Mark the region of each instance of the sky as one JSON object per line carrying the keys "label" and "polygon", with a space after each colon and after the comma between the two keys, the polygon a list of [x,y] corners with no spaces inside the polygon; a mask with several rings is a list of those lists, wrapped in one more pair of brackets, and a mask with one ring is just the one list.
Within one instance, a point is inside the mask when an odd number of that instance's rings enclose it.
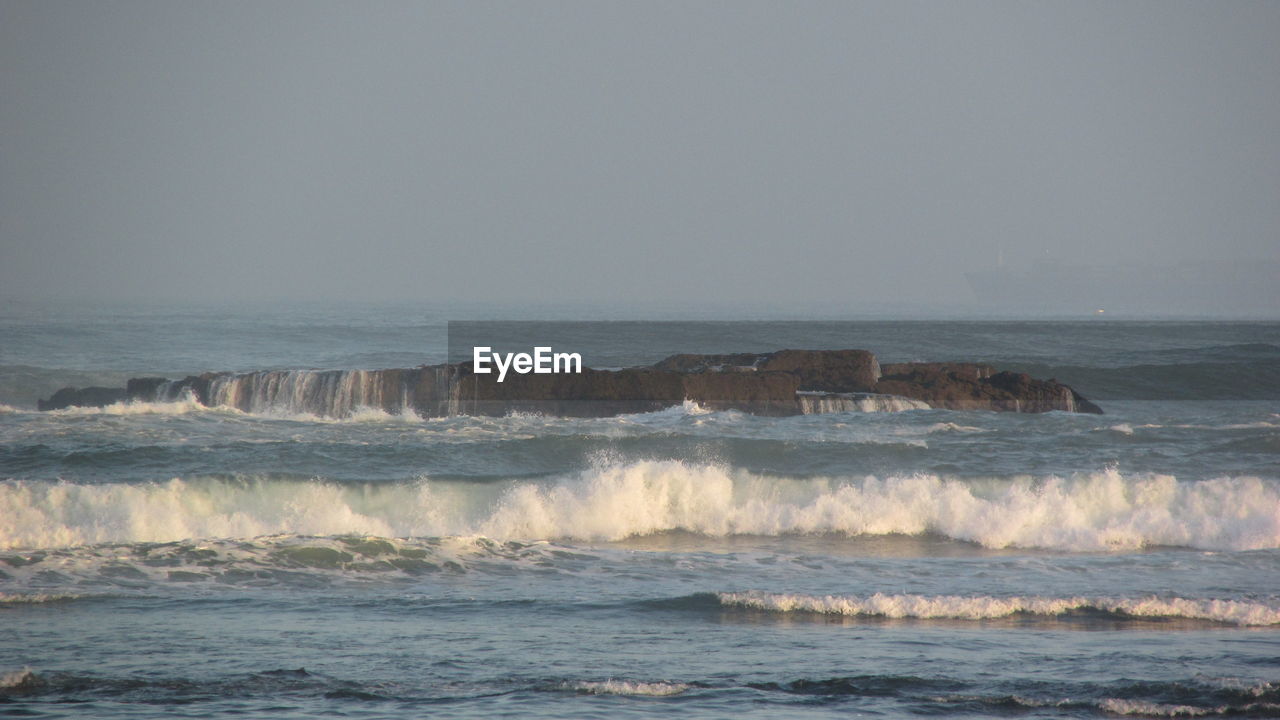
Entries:
{"label": "sky", "polygon": [[964,273],[996,268],[1027,273],[1044,264],[1120,268],[1139,274],[1174,266],[1201,279],[1201,310],[1280,314],[1280,119],[1280,2],[284,2],[86,2],[0,0],[0,295],[12,298],[431,300],[452,298],[583,303],[751,303],[783,306],[958,308],[977,302]]}

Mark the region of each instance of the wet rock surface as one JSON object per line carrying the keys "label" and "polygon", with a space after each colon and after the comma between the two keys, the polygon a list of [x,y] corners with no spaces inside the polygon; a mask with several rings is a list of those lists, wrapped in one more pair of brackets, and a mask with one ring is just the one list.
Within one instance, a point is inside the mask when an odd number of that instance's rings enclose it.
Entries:
{"label": "wet rock surface", "polygon": [[[123,401],[169,401],[188,396],[205,405],[225,405],[251,413],[274,408],[337,417],[357,407],[372,407],[391,412],[412,411],[426,418],[459,414],[488,415],[529,412],[569,416],[602,416],[658,410],[690,400],[710,409],[735,409],[762,415],[789,415],[867,406],[864,398],[853,404],[844,401],[865,395],[901,397],[915,402],[877,401],[876,407],[914,409],[924,404],[937,409],[1005,411],[1031,413],[1054,411],[1101,413],[1101,409],[1064,384],[973,363],[897,363],[881,366],[872,352],[861,350],[783,350],[761,354],[673,355],[651,366],[613,370],[584,369],[578,374],[508,374],[502,383],[494,373],[475,374],[470,363],[368,371],[269,371],[241,374],[207,373],[178,380],[135,378],[124,388],[63,388],[38,406],[44,411],[76,406],[102,406]],[[821,402],[822,394],[845,398],[839,402]]]}

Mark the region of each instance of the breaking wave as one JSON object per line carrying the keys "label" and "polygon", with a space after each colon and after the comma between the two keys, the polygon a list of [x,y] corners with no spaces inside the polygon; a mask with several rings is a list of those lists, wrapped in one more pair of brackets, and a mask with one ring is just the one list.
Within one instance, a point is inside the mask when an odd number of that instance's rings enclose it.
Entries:
{"label": "breaking wave", "polygon": [[144,415],[182,415],[206,412],[224,412],[244,414],[230,408],[207,408],[196,401],[193,396],[187,395],[176,400],[159,402],[123,401],[100,407],[76,406],[47,411],[51,416],[91,416],[98,415],[121,416]]}
{"label": "breaking wave", "polygon": [[875,594],[867,596],[813,595],[750,591],[719,593],[715,595],[722,606],[779,612],[798,612],[850,616],[873,616],[891,618],[980,620],[1002,618],[1018,614],[1056,616],[1091,610],[1128,618],[1181,618],[1244,626],[1262,626],[1280,624],[1280,607],[1256,602],[1214,599],[1160,598],[1055,597],[932,596],[909,594]]}
{"label": "breaking wave", "polygon": [[611,679],[603,681],[585,681],[565,683],[563,687],[567,690],[586,694],[664,697],[680,694],[689,689],[690,685],[682,683],[628,681]]}
{"label": "breaking wave", "polygon": [[340,416],[329,416],[284,408],[263,408],[250,413],[227,405],[206,406],[197,401],[193,395],[186,393],[173,400],[156,401],[152,402],[133,400],[114,403],[100,407],[86,407],[74,406],[45,412],[51,416],[123,416],[204,414],[264,418],[270,420],[287,420],[314,423],[346,423],[404,421],[419,423],[424,420],[409,408],[393,412],[374,407],[354,406]]}
{"label": "breaking wave", "polygon": [[35,673],[29,668],[24,667],[23,669],[5,673],[0,676],[0,691],[7,691],[33,689],[39,687],[44,683],[43,679]]}
{"label": "breaking wave", "polygon": [[1190,482],[1159,474],[1126,475],[1114,470],[1065,477],[962,479],[933,475],[798,478],[769,476],[717,465],[668,460],[602,464],[568,476],[488,482],[424,479],[400,483],[340,483],[322,480],[301,481],[267,477],[195,477],[143,484],[97,484],[13,480],[0,482],[0,548],[48,548],[118,542],[165,542],[196,538],[248,538],[278,534],[401,537],[483,536],[500,539],[565,539],[609,541],[676,530],[712,536],[812,534],[871,535],[930,533],[994,548],[1018,547],[1089,551],[1165,546],[1239,550],[1280,548],[1280,487],[1275,480],[1239,477]]}

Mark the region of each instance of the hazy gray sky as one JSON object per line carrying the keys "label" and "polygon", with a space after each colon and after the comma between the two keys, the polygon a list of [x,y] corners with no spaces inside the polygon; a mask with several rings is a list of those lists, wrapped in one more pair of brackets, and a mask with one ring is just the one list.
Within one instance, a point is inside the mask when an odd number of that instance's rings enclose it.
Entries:
{"label": "hazy gray sky", "polygon": [[1280,261],[1280,2],[631,2],[0,2],[0,296],[62,295],[156,297],[443,298],[461,295],[614,302],[635,299],[860,303],[888,299],[942,307],[974,301],[962,273],[993,266],[1000,248],[1010,266],[1047,258],[1092,264]]}

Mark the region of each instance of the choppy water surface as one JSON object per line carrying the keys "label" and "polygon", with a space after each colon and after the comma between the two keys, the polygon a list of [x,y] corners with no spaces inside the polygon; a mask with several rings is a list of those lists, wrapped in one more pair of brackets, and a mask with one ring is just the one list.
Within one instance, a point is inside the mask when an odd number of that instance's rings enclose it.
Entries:
{"label": "choppy water surface", "polygon": [[[1024,415],[926,410],[765,418],[686,406],[619,418],[421,418],[367,411],[338,420],[281,409],[256,415],[180,402],[36,413],[33,401],[61,385],[118,382],[129,376],[269,368],[377,368],[440,361],[443,314],[420,308],[248,312],[231,310],[98,312],[16,308],[0,320],[0,712],[32,717],[594,716],[844,716],[849,714],[1098,717],[1276,716],[1280,710],[1280,327],[1273,323],[872,323],[812,328],[815,347],[865,347],[891,360],[979,360],[1059,377],[1101,404],[1106,415]],[[798,346],[796,325],[778,324],[778,346]]]}

